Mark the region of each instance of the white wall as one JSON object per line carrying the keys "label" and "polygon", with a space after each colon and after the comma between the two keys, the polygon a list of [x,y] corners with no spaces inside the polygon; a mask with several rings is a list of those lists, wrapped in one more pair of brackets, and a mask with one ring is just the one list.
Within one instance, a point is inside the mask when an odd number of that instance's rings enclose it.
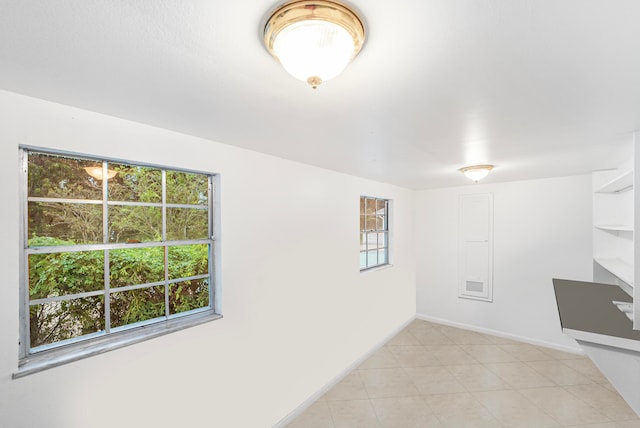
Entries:
{"label": "white wall", "polygon": [[[562,349],[579,349],[575,342],[564,336],[561,332],[551,279],[555,277],[588,281],[592,279],[591,202],[591,175],[569,177],[494,184],[482,184],[417,192],[416,204],[417,314],[421,316],[484,331],[491,331],[530,342],[544,344]],[[494,264],[493,303],[458,298],[458,217],[459,195],[490,192],[494,194]]]}
{"label": "white wall", "polygon": [[[180,426],[267,427],[275,424],[415,314],[415,263],[413,247],[414,193],[409,190],[373,182],[189,136],[0,91],[0,273],[0,427],[169,427]],[[223,319],[15,380],[10,379],[18,364],[18,265],[19,243],[18,181],[19,177],[18,146],[22,144],[212,172],[221,173]],[[394,267],[364,274],[359,273],[359,197],[363,194],[393,199]]]}

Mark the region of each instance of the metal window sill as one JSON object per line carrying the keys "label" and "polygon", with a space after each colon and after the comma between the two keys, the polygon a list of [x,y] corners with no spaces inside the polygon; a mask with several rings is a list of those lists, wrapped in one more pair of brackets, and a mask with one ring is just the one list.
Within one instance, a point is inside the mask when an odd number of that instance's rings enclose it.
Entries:
{"label": "metal window sill", "polygon": [[380,265],[360,270],[360,273],[365,274],[363,273],[367,273],[374,272],[391,268],[395,267],[394,266],[393,264],[387,263],[389,264]]}
{"label": "metal window sill", "polygon": [[117,349],[198,325],[222,318],[222,315],[215,313],[212,309],[202,312],[142,326],[84,341],[32,354],[20,360],[18,370],[12,374],[12,378],[16,379],[52,368]]}

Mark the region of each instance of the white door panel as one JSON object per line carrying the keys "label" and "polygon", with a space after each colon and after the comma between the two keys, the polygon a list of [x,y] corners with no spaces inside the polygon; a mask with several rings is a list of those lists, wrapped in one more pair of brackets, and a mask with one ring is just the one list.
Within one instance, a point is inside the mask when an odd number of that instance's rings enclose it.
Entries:
{"label": "white door panel", "polygon": [[459,268],[459,296],[461,297],[488,301],[492,301],[493,297],[492,288],[492,275],[493,195],[489,194],[476,194],[472,195],[461,195],[460,200],[460,232],[459,243],[460,247]]}

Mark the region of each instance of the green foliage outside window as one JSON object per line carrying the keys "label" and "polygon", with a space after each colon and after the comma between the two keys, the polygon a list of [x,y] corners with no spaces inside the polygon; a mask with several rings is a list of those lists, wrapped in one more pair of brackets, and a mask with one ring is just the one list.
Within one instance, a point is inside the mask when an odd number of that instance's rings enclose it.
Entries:
{"label": "green foliage outside window", "polygon": [[[209,243],[170,244],[172,240],[208,240],[209,222],[208,175],[166,170],[165,200],[167,204],[181,204],[181,207],[166,207],[166,227],[163,232],[162,210],[163,193],[161,169],[112,163],[108,167],[116,173],[108,181],[108,224],[105,231],[103,223],[103,182],[87,174],[86,167],[102,166],[102,162],[31,152],[28,158],[28,248],[45,247],[44,253],[28,254],[29,320],[31,348],[104,331],[108,318],[111,329],[209,306]],[[125,248],[91,249],[87,244],[157,243],[163,240],[164,231],[166,245]],[[83,251],[46,252],[46,247],[84,245]],[[108,258],[109,291],[105,290],[105,254]]]}

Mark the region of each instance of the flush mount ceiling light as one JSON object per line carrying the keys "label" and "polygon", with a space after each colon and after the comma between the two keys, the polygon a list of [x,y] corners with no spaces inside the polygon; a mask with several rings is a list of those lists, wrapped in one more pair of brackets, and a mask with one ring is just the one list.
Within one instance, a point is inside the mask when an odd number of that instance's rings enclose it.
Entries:
{"label": "flush mount ceiling light", "polygon": [[335,77],[343,71],[352,59],[356,57],[364,44],[365,34],[363,22],[355,12],[338,2],[318,0],[319,1],[295,1],[284,4],[274,11],[266,23],[264,30],[264,43],[271,55],[278,59],[286,71],[298,79],[306,82],[313,88]]}
{"label": "flush mount ceiling light", "polygon": [[493,165],[475,165],[471,166],[464,167],[459,169],[460,172],[464,173],[466,177],[476,182],[476,183],[483,178],[487,176],[494,167]]}

